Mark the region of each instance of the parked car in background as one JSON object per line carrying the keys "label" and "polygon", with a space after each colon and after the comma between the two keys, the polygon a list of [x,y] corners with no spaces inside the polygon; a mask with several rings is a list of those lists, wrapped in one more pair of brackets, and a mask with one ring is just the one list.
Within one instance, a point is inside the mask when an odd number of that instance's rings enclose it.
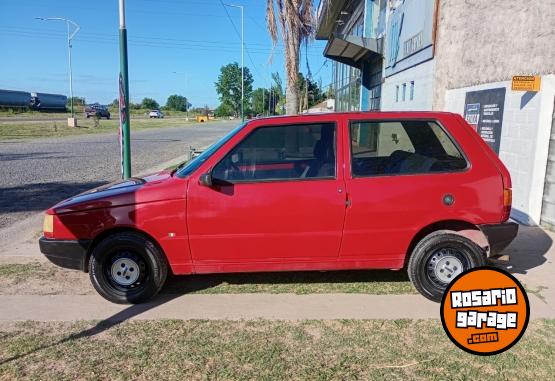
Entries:
{"label": "parked car in background", "polygon": [[486,264],[488,259],[497,256],[516,236],[518,225],[507,222],[511,208],[511,177],[497,156],[459,114],[424,112],[359,113],[305,114],[304,115],[253,119],[242,124],[195,158],[174,170],[122,181],[97,188],[61,202],[46,211],[40,249],[52,262],[64,267],[88,271],[93,285],[104,298],[117,303],[140,303],[160,292],[169,271],[176,275],[201,273],[373,269],[407,269],[409,277],[418,291],[431,300],[439,301],[449,283],[463,271]]}
{"label": "parked car in background", "polygon": [[87,118],[93,117],[110,119],[111,116],[109,111],[106,106],[105,106],[98,104],[89,104],[91,105],[87,105],[85,109],[85,113]]}
{"label": "parked car in background", "polygon": [[149,114],[149,117],[152,118],[164,118],[164,114],[159,110],[158,109],[154,110],[151,110]]}

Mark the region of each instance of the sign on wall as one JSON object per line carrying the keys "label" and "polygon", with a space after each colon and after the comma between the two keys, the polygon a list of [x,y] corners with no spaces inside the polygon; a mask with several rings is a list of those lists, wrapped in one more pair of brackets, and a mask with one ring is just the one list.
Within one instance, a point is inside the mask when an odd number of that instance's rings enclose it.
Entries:
{"label": "sign on wall", "polygon": [[499,88],[476,91],[466,92],[465,103],[464,116],[467,122],[472,125],[477,132],[488,145],[499,155],[500,143],[503,119],[505,94],[506,94],[506,88]]}
{"label": "sign on wall", "polygon": [[540,90],[541,82],[541,77],[537,75],[535,76],[513,76],[512,79],[511,89],[514,91],[528,91],[537,92]]}

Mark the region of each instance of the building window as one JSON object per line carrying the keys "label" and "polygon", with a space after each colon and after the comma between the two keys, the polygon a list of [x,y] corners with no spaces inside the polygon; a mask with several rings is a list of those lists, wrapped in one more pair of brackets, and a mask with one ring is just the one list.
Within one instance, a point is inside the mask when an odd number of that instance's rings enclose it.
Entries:
{"label": "building window", "polygon": [[395,102],[398,102],[399,100],[399,85],[397,85],[396,88],[395,98]]}
{"label": "building window", "polygon": [[402,88],[402,101],[404,102],[406,99],[406,83],[403,83]]}
{"label": "building window", "polygon": [[413,100],[414,98],[414,81],[411,81],[410,84],[410,100]]}
{"label": "building window", "polygon": [[334,92],[336,101],[335,106],[335,111],[358,111],[360,108],[360,93],[361,73],[360,69],[354,68],[344,64],[336,62],[334,62],[334,69],[337,77],[334,80]]}

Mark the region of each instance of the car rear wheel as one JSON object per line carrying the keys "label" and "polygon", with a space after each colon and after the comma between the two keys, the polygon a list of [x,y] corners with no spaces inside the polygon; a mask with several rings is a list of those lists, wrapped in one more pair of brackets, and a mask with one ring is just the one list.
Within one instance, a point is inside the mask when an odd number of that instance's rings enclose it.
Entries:
{"label": "car rear wheel", "polygon": [[485,255],[480,247],[472,241],[455,233],[444,231],[437,231],[423,238],[416,246],[413,251],[408,264],[408,276],[415,287],[424,297],[437,302],[441,301],[444,292],[450,282],[461,273],[472,268],[485,265]]}
{"label": "car rear wheel", "polygon": [[89,271],[91,282],[99,294],[111,302],[122,304],[144,302],[156,295],[164,285],[167,275],[168,267],[166,259],[161,250],[148,239],[141,234],[130,232],[113,234],[102,240],[93,250],[89,264]]}

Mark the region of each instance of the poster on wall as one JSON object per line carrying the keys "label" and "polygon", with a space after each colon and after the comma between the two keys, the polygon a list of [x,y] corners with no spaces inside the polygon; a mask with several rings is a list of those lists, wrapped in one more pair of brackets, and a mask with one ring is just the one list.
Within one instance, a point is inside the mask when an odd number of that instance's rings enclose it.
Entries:
{"label": "poster on wall", "polygon": [[465,120],[471,125],[488,145],[499,155],[500,143],[503,119],[505,94],[507,89],[505,87],[468,92],[466,93],[464,113]]}

